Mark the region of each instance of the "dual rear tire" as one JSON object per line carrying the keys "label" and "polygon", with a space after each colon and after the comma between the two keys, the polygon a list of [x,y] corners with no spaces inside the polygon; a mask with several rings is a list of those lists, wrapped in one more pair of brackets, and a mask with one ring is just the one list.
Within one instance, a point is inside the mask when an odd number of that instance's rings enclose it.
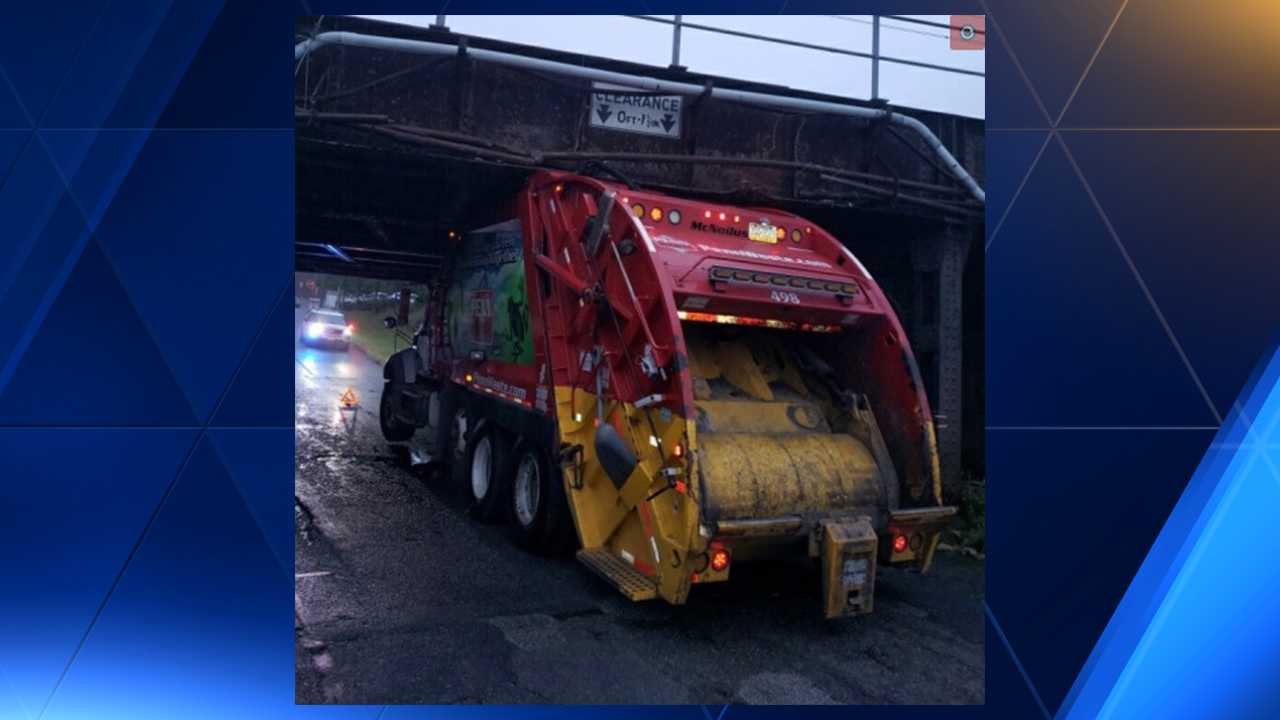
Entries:
{"label": "dual rear tire", "polygon": [[569,551],[575,539],[573,526],[563,482],[557,469],[553,469],[544,452],[532,443],[521,443],[517,449],[515,469],[510,496],[511,522],[516,543],[531,551],[542,554],[556,554]]}
{"label": "dual rear tire", "polygon": [[452,418],[449,425],[440,428],[437,443],[449,461],[449,473],[455,485],[462,487],[470,502],[470,514],[480,521],[494,524],[509,523],[515,544],[537,554],[557,554],[572,549],[576,537],[563,482],[557,468],[552,465],[546,453],[537,443],[524,440],[484,418],[471,418],[455,392],[443,404],[441,417]]}

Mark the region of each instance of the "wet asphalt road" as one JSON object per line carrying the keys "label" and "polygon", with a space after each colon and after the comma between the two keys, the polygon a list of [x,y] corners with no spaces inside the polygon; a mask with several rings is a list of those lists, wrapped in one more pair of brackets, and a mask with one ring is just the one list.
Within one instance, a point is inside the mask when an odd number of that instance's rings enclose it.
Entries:
{"label": "wet asphalt road", "polygon": [[[735,567],[732,582],[697,588],[686,606],[630,602],[573,560],[533,557],[511,544],[503,528],[482,525],[467,517],[463,496],[449,487],[442,475],[414,462],[415,450],[385,443],[377,424],[382,369],[356,348],[344,352],[296,347],[296,566],[297,702],[302,703],[592,703],[923,704],[984,702],[982,568],[978,560],[941,551],[929,577],[887,568],[879,571],[874,615],[827,623],[819,617],[819,575],[809,562]],[[360,408],[340,412],[337,398],[349,385],[359,394]]]}

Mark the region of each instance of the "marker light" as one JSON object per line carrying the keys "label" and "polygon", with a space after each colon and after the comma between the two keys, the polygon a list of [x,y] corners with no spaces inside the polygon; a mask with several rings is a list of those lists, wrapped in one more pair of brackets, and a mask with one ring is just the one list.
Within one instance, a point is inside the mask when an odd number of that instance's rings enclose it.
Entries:
{"label": "marker light", "polygon": [[706,210],[704,214],[704,218],[709,220],[712,216],[712,212],[710,210]]}
{"label": "marker light", "polygon": [[651,209],[649,214],[651,219],[655,222],[659,222],[663,219],[664,215],[663,210],[657,207]]}
{"label": "marker light", "polygon": [[793,229],[791,232],[791,240],[796,243],[800,242],[802,238],[802,232],[798,229]]}
{"label": "marker light", "polygon": [[640,204],[638,203],[632,206],[632,212],[635,217],[643,219],[645,214],[645,208]]}
{"label": "marker light", "polygon": [[676,443],[673,449],[673,457],[678,459],[683,457],[684,453],[684,447],[682,443]]}
{"label": "marker light", "polygon": [[778,240],[784,240],[787,235],[787,230],[783,227],[780,226],[776,228],[776,235]]}
{"label": "marker light", "polygon": [[673,225],[680,224],[682,217],[681,211],[675,209],[671,209],[667,214],[668,219]]}
{"label": "marker light", "polygon": [[896,534],[893,539],[892,546],[894,552],[899,553],[906,552],[908,545],[908,538],[904,535],[900,534]]}
{"label": "marker light", "polygon": [[562,192],[564,188],[563,184],[561,184],[557,183],[554,187],[554,192],[558,193]]}
{"label": "marker light", "polygon": [[730,556],[728,551],[722,547],[716,547],[711,551],[710,563],[711,569],[717,572],[722,572],[726,570],[730,563]]}
{"label": "marker light", "polygon": [[726,218],[726,214],[722,212],[720,213],[719,214],[719,220],[724,221]]}
{"label": "marker light", "polygon": [[465,382],[469,383],[473,382],[473,375],[470,373],[465,373],[464,378]]}
{"label": "marker light", "polygon": [[736,223],[742,222],[741,221],[740,215],[734,215],[733,221]]}

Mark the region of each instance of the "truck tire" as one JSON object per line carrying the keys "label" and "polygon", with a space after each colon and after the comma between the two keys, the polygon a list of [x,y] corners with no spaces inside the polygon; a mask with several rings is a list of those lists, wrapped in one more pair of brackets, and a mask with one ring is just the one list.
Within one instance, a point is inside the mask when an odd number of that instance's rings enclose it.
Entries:
{"label": "truck tire", "polygon": [[512,471],[512,443],[507,433],[491,423],[481,422],[474,430],[467,445],[467,462],[466,485],[472,501],[471,514],[482,522],[497,523],[506,519],[509,502]]}
{"label": "truck tire", "polygon": [[434,460],[445,466],[444,470],[453,488],[461,488],[464,484],[467,466],[467,458],[466,454],[469,425],[466,408],[459,391],[449,385],[434,393],[439,405],[436,415],[438,421],[432,428],[432,444],[431,451]]}
{"label": "truck tire", "polygon": [[398,383],[385,382],[381,396],[379,417],[381,430],[385,439],[390,442],[401,442],[410,440],[416,430],[412,424],[406,423],[395,415],[395,409],[399,403],[402,385]]}
{"label": "truck tire", "polygon": [[511,495],[511,513],[514,536],[518,545],[532,552],[548,555],[563,553],[572,547],[575,535],[563,483],[559,473],[547,460],[545,453],[533,444],[522,442],[517,449]]}

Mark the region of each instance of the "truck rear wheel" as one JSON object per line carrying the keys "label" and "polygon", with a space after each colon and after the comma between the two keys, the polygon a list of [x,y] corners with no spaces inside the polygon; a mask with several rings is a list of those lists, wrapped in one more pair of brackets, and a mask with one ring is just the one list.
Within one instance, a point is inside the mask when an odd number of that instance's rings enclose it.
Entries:
{"label": "truck rear wheel", "polygon": [[565,551],[570,547],[574,538],[573,527],[561,478],[547,461],[545,453],[531,444],[523,443],[517,453],[511,496],[511,513],[516,541],[521,547],[542,554],[553,554]]}
{"label": "truck rear wheel", "polygon": [[381,431],[386,440],[392,442],[401,442],[409,440],[414,434],[415,428],[412,424],[406,423],[395,415],[395,410],[401,401],[402,385],[386,381],[381,395],[379,419]]}
{"label": "truck rear wheel", "polygon": [[482,423],[475,430],[468,445],[466,483],[471,495],[472,503],[471,514],[483,522],[498,522],[505,519],[510,495],[512,444],[507,434],[490,423]]}

